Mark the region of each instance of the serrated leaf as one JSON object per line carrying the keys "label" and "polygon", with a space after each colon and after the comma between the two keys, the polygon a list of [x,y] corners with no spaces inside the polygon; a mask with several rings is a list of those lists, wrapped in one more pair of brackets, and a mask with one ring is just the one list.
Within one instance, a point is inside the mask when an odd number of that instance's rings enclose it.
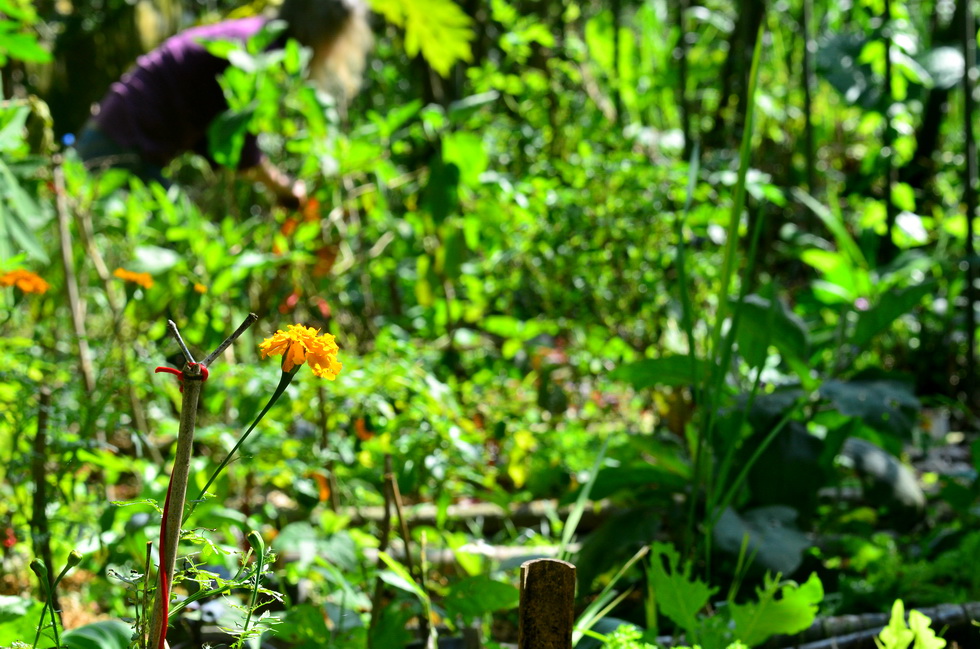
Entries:
{"label": "serrated leaf", "polygon": [[889,623],[875,638],[875,642],[879,649],[906,649],[915,637],[915,632],[908,628],[905,621],[903,601],[899,599],[894,602]]}
{"label": "serrated leaf", "polygon": [[372,8],[394,24],[405,29],[405,48],[408,55],[414,57],[420,53],[433,69],[442,76],[446,76],[457,61],[470,61],[472,57],[470,43],[474,37],[471,18],[456,4],[450,0],[371,0]]}
{"label": "serrated leaf", "polygon": [[651,547],[650,578],[658,607],[662,613],[686,631],[694,631],[698,622],[697,615],[707,604],[710,598],[718,589],[709,587],[705,582],[691,576],[692,565],[688,561],[681,565],[679,553],[672,545],[658,542]]}
{"label": "serrated leaf", "polygon": [[809,627],[815,618],[824,593],[820,580],[814,572],[805,583],[799,585],[794,582],[780,582],[778,578],[767,575],[763,587],[757,589],[758,601],[742,605],[730,603],[732,620],[735,624],[735,636],[749,646],[757,646],[772,636],[778,634],[795,634]]}
{"label": "serrated leaf", "polygon": [[914,649],[943,649],[947,643],[945,639],[937,637],[935,633],[930,627],[931,621],[929,617],[917,610],[912,610],[909,614],[908,624],[910,629],[915,635]]}

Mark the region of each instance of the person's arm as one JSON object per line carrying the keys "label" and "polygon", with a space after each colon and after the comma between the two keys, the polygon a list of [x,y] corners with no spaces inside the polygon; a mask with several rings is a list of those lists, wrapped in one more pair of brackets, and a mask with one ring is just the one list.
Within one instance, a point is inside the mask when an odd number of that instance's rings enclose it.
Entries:
{"label": "person's arm", "polygon": [[266,157],[262,156],[259,160],[257,165],[244,170],[245,176],[260,182],[276,195],[278,203],[286,208],[295,209],[301,208],[308,199],[305,184],[302,180],[295,180],[272,164]]}

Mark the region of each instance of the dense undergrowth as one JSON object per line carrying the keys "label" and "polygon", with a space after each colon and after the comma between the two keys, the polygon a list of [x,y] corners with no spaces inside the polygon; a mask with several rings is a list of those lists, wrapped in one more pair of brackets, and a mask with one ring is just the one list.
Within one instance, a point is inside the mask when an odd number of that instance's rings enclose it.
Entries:
{"label": "dense undergrowth", "polygon": [[[670,2],[628,3],[623,13],[577,5],[540,12],[495,0],[477,39],[469,32],[414,61],[411,20],[379,30],[377,61],[347,117],[295,78],[303,56],[257,57],[225,77],[231,94],[253,114],[264,148],[309,182],[313,199],[300,213],[285,211],[250,184],[188,156],[170,167],[175,187],[146,186],[118,170],[92,177],[55,138],[41,99],[14,97],[0,107],[0,506],[0,644],[55,645],[57,629],[113,618],[102,627],[125,648],[131,623],[145,626],[156,581],[147,545],[157,543],[181,413],[180,385],[154,367],[184,363],[166,323],[173,319],[196,358],[213,349],[252,311],[260,318],[212,367],[197,410],[189,489],[196,494],[276,390],[282,368],[259,354],[258,342],[294,322],[335,334],[344,368],[334,382],[300,374],[198,504],[181,546],[172,616],[175,632],[205,620],[231,630],[243,647],[274,636],[293,647],[402,647],[432,628],[481,627],[486,645],[514,640],[519,559],[558,553],[577,564],[580,635],[628,648],[670,633],[710,649],[802,630],[816,614],[888,611],[897,598],[915,607],[980,599],[976,574],[963,568],[975,556],[978,485],[972,451],[974,380],[966,266],[972,261],[962,195],[963,141],[954,67],[916,13],[926,2],[892,2],[894,72],[884,69],[876,3],[823,9],[817,71],[807,105],[799,75],[805,33],[764,11],[759,48],[745,43],[744,102],[717,79],[740,3],[715,1],[690,10],[679,26]],[[0,52],[30,70],[44,65],[35,34],[46,19],[25,5],[0,3],[18,40],[0,40]],[[933,152],[928,183],[912,180],[928,94],[943,89],[949,97],[941,150]],[[449,96],[421,101],[419,65],[449,70],[454,48],[490,48],[457,71]],[[645,635],[587,631],[597,618],[641,626]],[[858,65],[840,71],[825,62],[853,51]],[[81,555],[52,594],[47,590],[74,551]],[[804,154],[803,133],[810,128],[818,148]],[[544,502],[529,519],[515,510]]]}

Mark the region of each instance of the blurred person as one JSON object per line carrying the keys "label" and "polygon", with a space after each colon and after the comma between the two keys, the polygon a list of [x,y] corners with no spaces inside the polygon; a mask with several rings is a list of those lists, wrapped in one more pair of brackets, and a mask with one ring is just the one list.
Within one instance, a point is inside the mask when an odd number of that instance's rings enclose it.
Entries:
{"label": "blurred person", "polygon": [[[218,80],[230,62],[208,52],[201,41],[228,40],[245,43],[270,20],[262,16],[231,20],[192,28],[167,39],[161,46],[139,58],[134,66],[110,88],[77,138],[76,150],[88,169],[125,168],[145,180],[169,184],[162,171],[176,156],[192,150],[216,164],[208,151],[208,127],[228,106]],[[268,49],[282,48],[290,37],[312,51],[307,78],[321,90],[334,96],[341,106],[356,94],[372,39],[367,7],[363,0],[283,0],[276,17],[286,23],[286,29]],[[292,178],[272,164],[259,149],[255,134],[247,134],[237,170],[271,190],[281,205],[297,208],[305,204],[307,197],[304,182]]]}

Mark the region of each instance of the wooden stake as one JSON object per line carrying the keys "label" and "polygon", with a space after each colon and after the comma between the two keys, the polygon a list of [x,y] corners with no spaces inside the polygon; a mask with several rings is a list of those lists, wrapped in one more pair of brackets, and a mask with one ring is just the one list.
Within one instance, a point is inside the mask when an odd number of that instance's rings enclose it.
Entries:
{"label": "wooden stake", "polygon": [[576,578],[575,566],[570,563],[553,559],[538,559],[523,563],[521,567],[518,649],[571,649],[574,618],[574,598]]}

